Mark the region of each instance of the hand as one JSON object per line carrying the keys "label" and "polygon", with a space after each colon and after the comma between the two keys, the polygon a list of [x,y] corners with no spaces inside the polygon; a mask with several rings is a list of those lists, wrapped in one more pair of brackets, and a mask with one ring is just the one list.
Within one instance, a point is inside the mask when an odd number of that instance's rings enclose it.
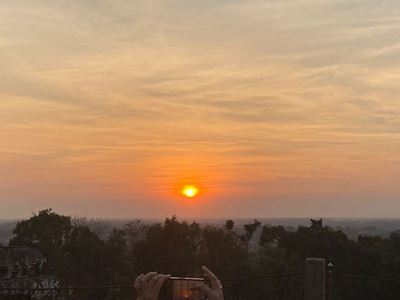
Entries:
{"label": "hand", "polygon": [[137,300],[158,300],[161,289],[164,284],[170,277],[170,275],[163,275],[156,272],[152,272],[145,274],[147,275],[142,274],[136,278],[134,285],[134,288],[137,294]]}
{"label": "hand", "polygon": [[197,290],[201,292],[204,297],[205,295],[208,300],[222,300],[224,299],[223,294],[223,288],[221,282],[209,269],[204,266],[203,265],[202,270],[204,273],[204,277],[208,279],[211,283],[211,287],[205,284],[199,286],[194,289]]}

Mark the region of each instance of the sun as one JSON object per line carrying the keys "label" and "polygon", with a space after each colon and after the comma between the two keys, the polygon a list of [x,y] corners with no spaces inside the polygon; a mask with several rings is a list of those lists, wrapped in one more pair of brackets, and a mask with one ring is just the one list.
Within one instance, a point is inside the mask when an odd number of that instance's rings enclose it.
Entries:
{"label": "sun", "polygon": [[181,192],[183,196],[189,198],[193,198],[197,196],[199,192],[199,188],[193,185],[187,185],[182,188]]}

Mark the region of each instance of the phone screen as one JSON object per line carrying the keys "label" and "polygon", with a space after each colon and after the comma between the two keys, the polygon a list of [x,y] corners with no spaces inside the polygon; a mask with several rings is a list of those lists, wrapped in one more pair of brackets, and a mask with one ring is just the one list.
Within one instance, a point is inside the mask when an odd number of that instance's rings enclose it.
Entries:
{"label": "phone screen", "polygon": [[193,291],[192,289],[197,286],[205,283],[204,279],[200,278],[186,278],[172,277],[165,285],[161,294],[161,300],[203,300],[203,296],[201,295],[199,291]]}

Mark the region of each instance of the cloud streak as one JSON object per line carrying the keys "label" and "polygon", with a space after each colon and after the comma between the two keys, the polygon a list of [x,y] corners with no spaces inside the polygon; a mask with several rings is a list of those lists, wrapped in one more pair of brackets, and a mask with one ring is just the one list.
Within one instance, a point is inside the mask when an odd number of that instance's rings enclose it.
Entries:
{"label": "cloud streak", "polygon": [[[170,214],[215,216],[234,215],[238,216],[291,214],[306,215],[349,215],[345,208],[351,196],[355,204],[364,199],[383,203],[382,216],[391,216],[397,207],[393,199],[399,196],[399,187],[389,179],[399,177],[400,91],[400,54],[398,41],[400,4],[396,1],[357,0],[239,1],[171,1],[151,0],[130,2],[86,0],[72,3],[63,1],[15,1],[0,4],[0,211],[9,211],[1,217],[26,215],[40,206],[51,206],[69,213],[80,213],[82,208],[91,215],[116,216],[157,216]],[[202,206],[182,207],[171,191],[173,185],[186,181],[197,181],[210,188]],[[338,207],[324,210],[322,203],[328,199],[338,202]],[[243,199],[250,201],[247,210],[235,210]],[[362,209],[359,216],[372,216],[375,212]],[[304,199],[314,200],[315,208],[305,205]]]}

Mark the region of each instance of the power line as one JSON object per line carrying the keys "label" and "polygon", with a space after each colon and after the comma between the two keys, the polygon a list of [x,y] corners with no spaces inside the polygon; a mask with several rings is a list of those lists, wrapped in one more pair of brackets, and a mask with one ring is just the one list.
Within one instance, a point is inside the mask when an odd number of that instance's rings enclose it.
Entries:
{"label": "power line", "polygon": [[400,279],[396,278],[377,277],[369,276],[350,275],[346,274],[335,274],[334,277],[339,278],[357,280],[365,280],[376,281],[389,282],[400,283]]}
{"label": "power line", "polygon": [[[82,286],[84,287],[75,287],[53,288],[0,288],[0,291],[31,291],[29,292],[38,291],[63,291],[86,290],[108,290],[129,289],[133,290],[133,286],[98,286],[88,287]],[[220,281],[225,282],[244,281],[257,280],[274,279],[286,277],[290,277],[301,276],[305,273],[283,273],[281,274],[269,275],[250,277],[227,278]]]}
{"label": "power line", "polygon": [[[96,286],[88,287],[90,286],[76,287],[48,288],[5,288],[1,287],[0,291],[24,291],[28,292],[43,291],[64,291],[87,290],[133,290],[133,286],[119,286],[113,285],[111,286]],[[284,273],[280,274],[249,277],[227,278],[220,280],[223,282],[241,282],[259,280],[272,279],[276,279],[280,278],[289,277],[303,276],[305,273]],[[333,277],[338,278],[357,280],[363,280],[380,281],[387,282],[400,283],[400,279],[396,278],[377,277],[369,276],[363,276],[343,274],[337,274]]]}
{"label": "power line", "polygon": [[238,281],[255,280],[274,279],[285,277],[290,277],[301,276],[305,274],[303,273],[281,273],[283,274],[267,275],[251,277],[247,277],[231,278],[221,279],[222,282]]}
{"label": "power line", "polygon": [[107,290],[128,289],[133,289],[133,286],[95,286],[93,287],[75,287],[55,288],[0,288],[0,291],[64,291],[83,290]]}

